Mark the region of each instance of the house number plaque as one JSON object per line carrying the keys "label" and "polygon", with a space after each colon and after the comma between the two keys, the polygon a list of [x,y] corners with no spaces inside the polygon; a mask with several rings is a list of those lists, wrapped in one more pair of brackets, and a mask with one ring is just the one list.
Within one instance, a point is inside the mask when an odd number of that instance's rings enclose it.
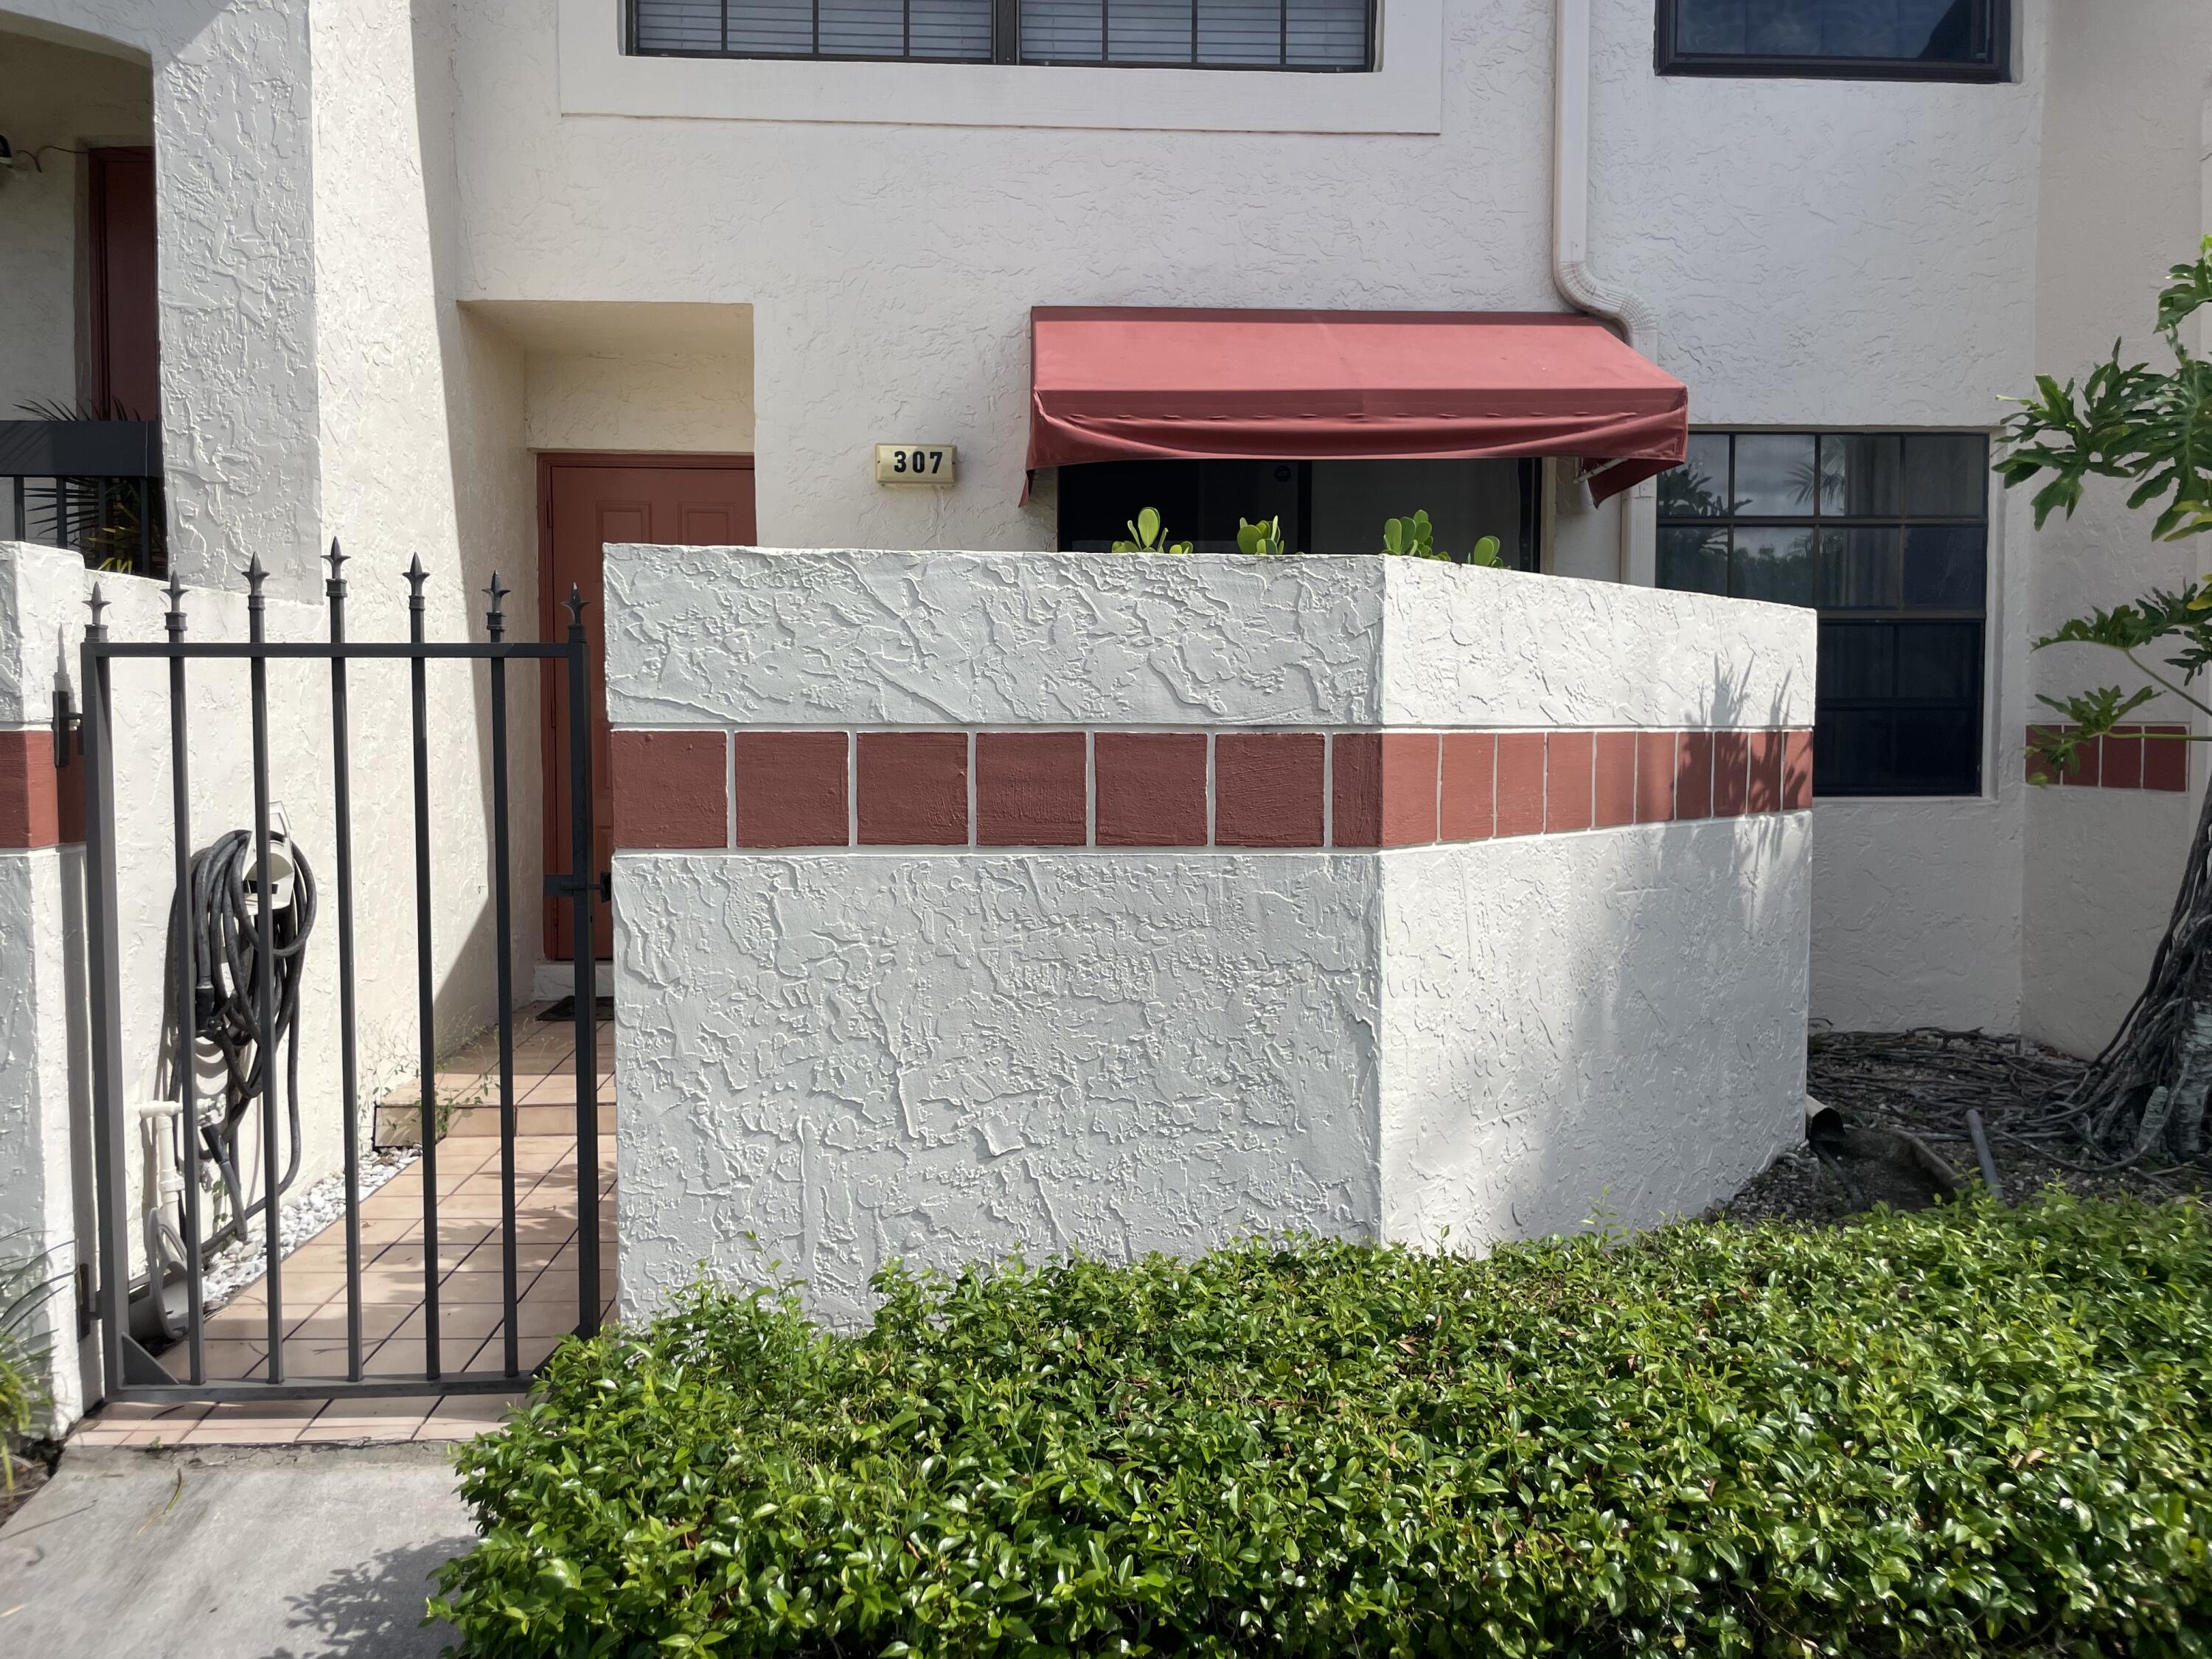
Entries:
{"label": "house number plaque", "polygon": [[875,477],[879,485],[948,488],[957,481],[957,447],[947,444],[908,443],[878,443],[875,447]]}

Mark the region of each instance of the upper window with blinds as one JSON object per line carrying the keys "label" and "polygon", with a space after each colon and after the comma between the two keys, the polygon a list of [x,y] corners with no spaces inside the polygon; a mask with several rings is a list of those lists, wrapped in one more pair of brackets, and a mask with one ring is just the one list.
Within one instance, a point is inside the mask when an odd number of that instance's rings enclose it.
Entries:
{"label": "upper window with blinds", "polygon": [[1372,0],[629,0],[628,51],[634,55],[951,62],[1355,72],[1374,68]]}

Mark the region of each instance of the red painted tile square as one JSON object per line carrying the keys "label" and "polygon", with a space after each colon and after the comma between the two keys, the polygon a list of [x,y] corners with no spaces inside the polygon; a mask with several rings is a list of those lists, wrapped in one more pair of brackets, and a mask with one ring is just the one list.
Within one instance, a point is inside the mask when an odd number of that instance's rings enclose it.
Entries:
{"label": "red painted tile square", "polygon": [[613,846],[625,849],[687,849],[726,848],[729,845],[726,735],[720,731],[617,731],[611,732],[610,750]]}
{"label": "red painted tile square", "polygon": [[1747,795],[1748,810],[1754,813],[1770,813],[1782,809],[1784,733],[1779,730],[1766,730],[1750,734],[1750,746]]}
{"label": "red painted tile square", "polygon": [[1713,817],[1740,817],[1747,809],[1748,799],[1748,774],[1751,747],[1749,734],[1740,732],[1721,732],[1714,734]]}
{"label": "red painted tile square", "polygon": [[849,842],[848,783],[848,736],[844,732],[744,732],[733,736],[736,845],[742,848],[845,846]]}
{"label": "red painted tile square", "polygon": [[2116,726],[2101,742],[2102,787],[2139,790],[2142,785],[2145,739],[2140,736],[2141,727],[2133,726]]}
{"label": "red painted tile square", "polygon": [[1709,732],[1692,731],[1681,733],[1676,764],[1675,817],[1678,820],[1701,819],[1713,815],[1714,734]]}
{"label": "red painted tile square", "polygon": [[1333,845],[1341,848],[1376,848],[1381,846],[1383,805],[1382,733],[1371,732],[1338,733],[1332,738],[1330,761]]}
{"label": "red painted tile square", "polygon": [[52,738],[49,731],[0,732],[0,848],[31,848],[82,839],[82,787],[85,767],[82,757],[75,757],[65,772],[55,769]]}
{"label": "red painted tile square", "polygon": [[1616,827],[1637,821],[1637,759],[1638,734],[1632,732],[1608,732],[1596,734],[1595,776],[1593,820],[1596,827]]}
{"label": "red painted tile square", "polygon": [[1333,843],[1340,847],[1397,847],[1431,843],[1437,838],[1438,738],[1433,733],[1354,732],[1339,734],[1331,740]]}
{"label": "red painted tile square", "polygon": [[1588,732],[1555,732],[1548,734],[1545,828],[1549,832],[1580,830],[1591,827],[1593,809],[1595,734]]}
{"label": "red painted tile square", "polygon": [[959,732],[860,732],[855,759],[859,840],[863,845],[964,845],[967,841],[969,737]]}
{"label": "red painted tile square", "polygon": [[2102,747],[2100,739],[2081,743],[2075,750],[2073,764],[2062,771],[2061,782],[2066,786],[2092,787],[2100,786],[2102,772]]}
{"label": "red painted tile square", "polygon": [[1097,799],[1097,844],[1103,847],[1202,847],[1207,842],[1206,737],[1198,732],[1151,733],[1099,732],[1093,738]]}
{"label": "red painted tile square", "polygon": [[1813,803],[1814,734],[1810,730],[1796,729],[1787,732],[1784,750],[1783,781],[1783,807],[1786,811],[1808,809]]}
{"label": "red painted tile square", "polygon": [[1449,842],[1488,839],[1494,832],[1497,738],[1491,732],[1455,732],[1443,735],[1441,740],[1439,838]]}
{"label": "red painted tile square", "polygon": [[1636,733],[1636,821],[1641,823],[1666,822],[1674,817],[1674,787],[1680,734],[1672,732],[1647,732]]}
{"label": "red painted tile square", "polygon": [[1545,825],[1546,763],[1546,735],[1542,732],[1511,732],[1499,734],[1497,739],[1496,835],[1502,836],[1540,833]]}
{"label": "red painted tile square", "polygon": [[1323,844],[1323,777],[1327,739],[1320,733],[1236,733],[1219,734],[1215,745],[1215,843],[1225,847],[1274,848],[1318,848]]}
{"label": "red painted tile square", "polygon": [[984,732],[977,735],[975,753],[977,842],[991,846],[1082,846],[1087,842],[1088,763],[1085,734],[1080,731]]}
{"label": "red painted tile square", "polygon": [[2142,788],[2162,792],[2186,792],[2189,786],[2189,755],[2191,745],[2183,739],[2187,728],[2181,726],[2147,726],[2142,729],[2145,734],[2142,775]]}

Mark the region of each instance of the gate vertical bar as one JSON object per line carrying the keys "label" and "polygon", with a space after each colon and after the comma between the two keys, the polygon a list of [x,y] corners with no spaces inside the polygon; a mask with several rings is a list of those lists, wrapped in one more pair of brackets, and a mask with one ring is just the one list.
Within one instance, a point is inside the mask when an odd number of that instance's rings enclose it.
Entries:
{"label": "gate vertical bar", "polygon": [[579,1335],[596,1334],[599,1322],[599,1188],[595,965],[592,896],[596,884],[592,788],[592,716],[587,638],[582,622],[585,602],[574,585],[566,605],[572,617],[568,630],[569,750],[572,812],[571,891],[574,907],[574,1002],[577,1129]]}
{"label": "gate vertical bar", "polygon": [[[334,846],[337,890],[339,1000],[346,1271],[347,1378],[359,1382],[363,1371],[359,1161],[358,1091],[354,937],[348,685],[345,658],[334,653],[331,658],[332,757],[334,785]],[[341,573],[345,556],[334,537],[327,557],[330,573],[325,583],[331,643],[344,643],[347,585]]]}
{"label": "gate vertical bar", "polygon": [[[489,662],[493,776],[494,859],[500,1085],[503,1330],[503,1370],[510,1376],[520,1371],[518,1228],[515,1158],[516,1115],[514,1058],[511,894],[508,840],[508,776],[505,658],[495,656]],[[496,645],[504,640],[503,600],[507,593],[495,571],[487,589],[490,605],[486,617],[489,641]]]}
{"label": "gate vertical bar", "polygon": [[[437,1221],[438,1196],[434,990],[432,971],[432,908],[427,744],[427,659],[418,654],[410,659],[416,914],[420,1085],[419,1113],[423,1212],[425,1378],[435,1382],[441,1372],[439,1293],[441,1268]],[[410,644],[421,645],[425,640],[426,612],[423,588],[428,575],[416,556],[408,571]]]}
{"label": "gate vertical bar", "polygon": [[[256,866],[253,886],[255,909],[256,1053],[263,1159],[263,1213],[266,1257],[268,1376],[271,1382],[283,1382],[281,1211],[275,987],[276,958],[275,954],[266,658],[250,659],[250,708]],[[256,553],[247,568],[249,639],[256,645],[265,641],[265,572]]]}
{"label": "gate vertical bar", "polygon": [[[192,852],[187,734],[186,670],[181,649],[168,659],[175,877],[179,923],[176,938],[174,1060],[183,1184],[182,1221],[186,1272],[188,1378],[194,1386],[205,1382],[205,1366],[199,1200],[201,1172],[195,1054],[196,1038],[197,943],[191,902]],[[183,584],[171,571],[165,625],[169,642],[181,647],[186,632]]]}
{"label": "gate vertical bar", "polygon": [[96,582],[87,603],[91,613],[81,655],[84,707],[81,726],[87,797],[85,874],[94,1152],[98,1199],[95,1212],[103,1376],[110,1393],[124,1384],[129,1267],[121,1096],[122,1067],[113,796],[112,699],[108,663],[95,648],[106,639],[102,591]]}

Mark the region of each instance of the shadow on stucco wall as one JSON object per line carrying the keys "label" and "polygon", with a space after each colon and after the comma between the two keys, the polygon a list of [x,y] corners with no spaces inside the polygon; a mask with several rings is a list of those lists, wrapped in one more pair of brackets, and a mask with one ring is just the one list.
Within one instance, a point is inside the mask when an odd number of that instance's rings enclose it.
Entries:
{"label": "shadow on stucco wall", "polygon": [[[1545,1231],[1623,1222],[1641,1227],[1699,1212],[1735,1191],[1802,1135],[1805,1020],[1808,988],[1810,813],[1717,817],[1658,833],[1656,866],[1621,869],[1609,895],[1609,927],[1577,930],[1566,1024],[1571,1046],[1609,1057],[1577,1105],[1585,1113],[1620,1115],[1636,1125],[1626,1137],[1550,1135],[1531,1171],[1549,1202],[1529,1192]],[[1776,730],[1790,726],[1786,680],[1763,710],[1748,706],[1748,676],[1717,663],[1701,724],[1712,730]],[[1623,1155],[1608,1184],[1596,1185],[1577,1154],[1596,1141]],[[1672,1036],[1676,1053],[1648,1046]],[[1681,905],[1702,913],[1686,926]]]}
{"label": "shadow on stucco wall", "polygon": [[[1427,1006],[1391,1013],[1393,1032],[1420,1029],[1426,1053],[1406,1064],[1415,1085],[1385,1105],[1389,1236],[1432,1246],[1481,1250],[1498,1240],[1608,1226],[1645,1226],[1702,1211],[1742,1184],[1801,1133],[1808,913],[1809,815],[1801,811],[1491,842],[1446,851],[1386,854],[1435,884],[1394,904],[1386,961],[1409,939],[1451,977],[1410,956],[1385,967],[1391,1001],[1407,995]],[[1790,724],[1786,682],[1764,710],[1747,707],[1745,679],[1717,668],[1699,722],[1708,727],[1775,729]],[[1429,913],[1448,916],[1447,932],[1429,927]]]}

